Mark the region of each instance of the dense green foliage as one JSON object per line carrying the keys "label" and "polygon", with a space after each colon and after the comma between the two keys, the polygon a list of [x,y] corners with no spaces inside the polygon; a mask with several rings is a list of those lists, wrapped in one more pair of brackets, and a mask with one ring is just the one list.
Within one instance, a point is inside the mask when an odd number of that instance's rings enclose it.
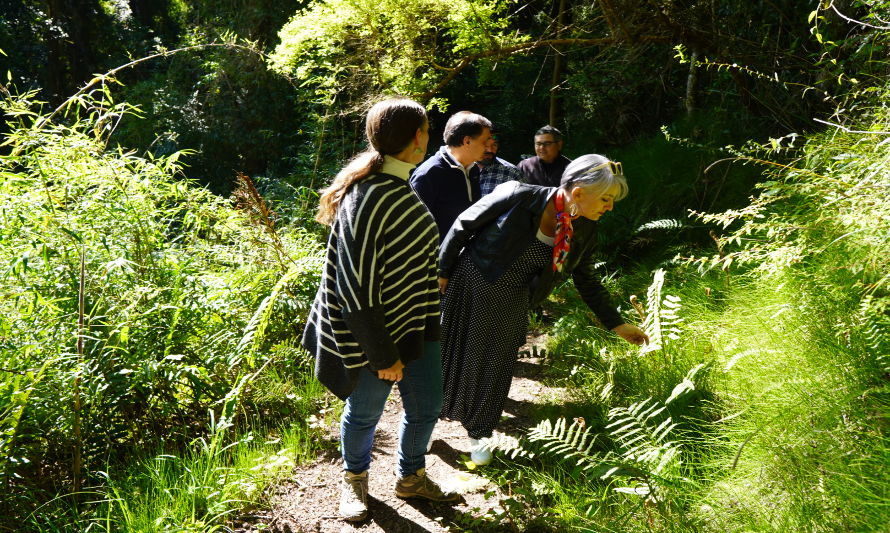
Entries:
{"label": "dense green foliage", "polygon": [[440,80],[440,64],[448,64],[456,58],[501,46],[506,39],[507,19],[503,18],[507,3],[475,0],[465,0],[446,4],[432,0],[402,1],[349,1],[327,0],[316,3],[290,20],[281,31],[281,42],[272,58],[274,68],[292,72],[308,86],[314,89],[320,101],[329,105],[339,98],[348,102],[358,97],[376,97],[375,91],[431,97]]}
{"label": "dense green foliage", "polygon": [[[491,117],[501,131],[502,155],[515,162],[550,111],[566,134],[568,155],[598,151],[624,162],[632,194],[600,223],[603,280],[619,302],[639,294],[639,307],[620,304],[626,319],[644,324],[654,342],[644,349],[628,346],[598,327],[569,284],[559,289],[548,305],[548,380],[567,389],[570,398],[538,408],[536,425],[525,435],[498,438],[499,458],[514,457],[482,471],[510,493],[498,515],[460,515],[454,529],[628,531],[874,531],[887,528],[890,493],[888,433],[890,198],[888,1],[862,0],[802,5],[798,2],[566,2],[560,25],[559,1],[376,2],[294,1],[12,1],[0,16],[4,124],[0,163],[0,475],[0,526],[14,530],[215,531],[248,505],[264,505],[263,489],[323,447],[318,430],[334,412],[296,342],[317,283],[323,230],[311,220],[319,186],[361,145],[361,109],[380,94],[406,93],[430,103],[434,144],[448,111],[467,107]],[[95,75],[133,61],[111,78]]]}
{"label": "dense green foliage", "polygon": [[[728,232],[717,241],[718,253],[697,258],[678,256],[666,270],[658,270],[645,298],[646,328],[653,342],[642,350],[615,344],[590,328],[588,318],[577,315],[578,299],[569,291],[549,346],[556,365],[570,364],[569,372],[553,374],[559,384],[568,384],[576,401],[559,407],[560,419],[548,419],[531,431],[523,444],[508,439],[497,444],[507,453],[518,455],[504,478],[520,479],[513,518],[520,523],[540,525],[555,516],[568,525],[591,531],[695,530],[712,531],[878,531],[886,526],[890,451],[886,422],[890,406],[887,378],[890,367],[890,277],[890,202],[890,144],[888,140],[890,86],[881,86],[858,100],[861,116],[850,125],[861,133],[832,130],[810,137],[794,151],[779,144],[739,158],[770,165],[764,158],[792,151],[794,159],[767,172],[757,195],[745,209],[694,216]],[[643,269],[621,281],[621,291],[638,290]],[[628,318],[637,313],[627,305]],[[677,228],[661,224],[663,232]]]}
{"label": "dense green foliage", "polygon": [[38,480],[37,489],[53,494],[73,481],[75,490],[126,456],[168,447],[172,451],[201,435],[209,417],[216,413],[217,431],[251,422],[269,410],[302,418],[315,401],[302,390],[319,390],[301,371],[309,364],[294,347],[293,324],[302,322],[317,279],[319,247],[316,237],[297,228],[275,230],[263,201],[246,182],[240,208],[177,176],[179,153],[161,159],[105,147],[110,125],[123,118],[126,106],[113,105],[104,91],[70,105],[71,125],[59,126],[32,112],[33,104],[25,99],[7,100],[5,109],[14,119],[0,178],[0,200],[3,277],[0,322],[3,403],[0,413],[2,473],[10,489],[18,486],[17,478],[31,480],[7,500],[2,514],[21,519],[30,512],[28,484]]}
{"label": "dense green foliage", "polygon": [[280,176],[313,171],[315,162],[311,145],[318,111],[300,102],[307,100],[286,80],[267,71],[263,53],[271,49],[277,32],[300,3],[273,1],[232,2],[225,0],[186,2],[180,0],[84,1],[59,0],[37,2],[12,0],[0,16],[0,70],[19,91],[38,90],[41,98],[55,107],[97,74],[156,52],[216,42],[238,42],[249,45],[255,52],[200,48],[140,64],[117,75],[124,84],[117,97],[139,107],[145,120],[127,122],[115,130],[115,142],[163,157],[185,148],[192,151],[181,172],[220,193],[229,194],[236,185],[234,177],[238,171],[253,175],[273,174]]}

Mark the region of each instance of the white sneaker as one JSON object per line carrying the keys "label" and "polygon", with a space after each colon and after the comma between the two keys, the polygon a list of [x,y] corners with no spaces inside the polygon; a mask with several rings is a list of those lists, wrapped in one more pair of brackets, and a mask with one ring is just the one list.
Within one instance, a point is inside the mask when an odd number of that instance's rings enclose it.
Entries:
{"label": "white sneaker", "polygon": [[344,520],[352,522],[364,520],[368,514],[367,502],[368,484],[368,472],[367,470],[358,475],[344,470],[342,475],[341,488],[341,493],[339,505],[339,514]]}
{"label": "white sneaker", "polygon": [[482,466],[490,464],[493,459],[493,454],[486,444],[479,439],[470,438],[470,459],[478,466]]}

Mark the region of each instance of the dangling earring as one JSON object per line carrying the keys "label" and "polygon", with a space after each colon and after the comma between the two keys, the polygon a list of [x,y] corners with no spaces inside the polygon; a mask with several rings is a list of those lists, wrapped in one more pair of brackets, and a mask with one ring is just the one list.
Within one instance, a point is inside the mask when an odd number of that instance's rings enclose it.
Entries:
{"label": "dangling earring", "polygon": [[579,209],[577,204],[576,203],[572,203],[569,208],[569,215],[572,217],[577,217],[579,213]]}
{"label": "dangling earring", "polygon": [[415,147],[415,148],[412,153],[419,154],[423,153],[423,150],[418,146],[419,147]]}

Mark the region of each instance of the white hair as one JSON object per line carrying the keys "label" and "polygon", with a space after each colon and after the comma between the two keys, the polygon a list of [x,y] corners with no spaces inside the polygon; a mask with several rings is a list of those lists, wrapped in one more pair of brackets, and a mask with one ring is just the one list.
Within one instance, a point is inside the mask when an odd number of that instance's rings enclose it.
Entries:
{"label": "white hair", "polygon": [[[562,175],[560,187],[567,191],[572,187],[577,186],[587,189],[592,189],[597,192],[607,190],[618,185],[619,191],[613,200],[618,201],[626,197],[629,191],[626,179],[623,174],[613,174],[609,165],[604,165],[611,160],[599,154],[587,154],[574,159],[567,167]],[[602,167],[591,171],[598,166]]]}

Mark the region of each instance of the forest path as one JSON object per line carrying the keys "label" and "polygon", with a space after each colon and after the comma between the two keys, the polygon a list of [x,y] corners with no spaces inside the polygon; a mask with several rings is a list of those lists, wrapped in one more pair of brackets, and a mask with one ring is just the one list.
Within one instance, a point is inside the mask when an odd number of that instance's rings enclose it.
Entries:
{"label": "forest path", "polygon": [[[369,477],[369,519],[351,525],[337,517],[341,460],[335,444],[339,438],[339,422],[332,424],[327,435],[332,441],[331,449],[312,464],[298,467],[291,478],[276,489],[271,512],[266,517],[273,531],[292,533],[303,532],[442,532],[458,530],[479,530],[485,524],[474,520],[498,508],[505,495],[482,474],[487,469],[496,469],[505,458],[498,454],[491,465],[471,471],[465,464],[469,459],[468,442],[465,431],[458,422],[439,420],[434,431],[432,448],[427,457],[427,471],[429,476],[445,488],[461,493],[463,499],[456,503],[438,503],[421,500],[401,500],[394,495],[397,433],[402,404],[395,387],[378,426],[375,439],[374,458]],[[564,396],[565,389],[548,387],[539,381],[544,369],[541,358],[522,356],[517,363],[505,414],[497,430],[516,437],[534,422],[528,415],[536,404],[553,401]],[[528,336],[528,344],[520,349],[535,355],[547,337]]]}

